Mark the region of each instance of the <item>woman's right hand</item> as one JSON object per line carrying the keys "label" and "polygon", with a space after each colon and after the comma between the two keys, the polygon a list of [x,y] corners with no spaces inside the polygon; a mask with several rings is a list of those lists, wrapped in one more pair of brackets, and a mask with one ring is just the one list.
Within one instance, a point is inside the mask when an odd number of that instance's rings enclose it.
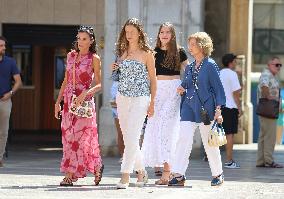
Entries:
{"label": "woman's right hand", "polygon": [[118,69],[119,67],[118,63],[115,62],[111,64],[111,70],[113,71]]}
{"label": "woman's right hand", "polygon": [[59,103],[55,103],[55,117],[56,119],[60,119],[60,117],[59,117],[61,113],[61,107]]}
{"label": "woman's right hand", "polygon": [[177,89],[177,93],[180,95],[183,95],[185,91],[185,89],[181,86],[180,85]]}

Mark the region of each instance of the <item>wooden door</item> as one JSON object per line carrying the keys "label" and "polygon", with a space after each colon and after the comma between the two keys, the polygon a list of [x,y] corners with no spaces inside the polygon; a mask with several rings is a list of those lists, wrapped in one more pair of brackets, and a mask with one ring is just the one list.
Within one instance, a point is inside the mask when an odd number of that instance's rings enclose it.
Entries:
{"label": "wooden door", "polygon": [[60,121],[56,120],[54,116],[54,106],[55,102],[54,97],[54,81],[54,76],[55,60],[54,62],[55,47],[43,47],[42,50],[42,58],[41,79],[41,110],[41,129],[53,130],[54,129],[60,129]]}

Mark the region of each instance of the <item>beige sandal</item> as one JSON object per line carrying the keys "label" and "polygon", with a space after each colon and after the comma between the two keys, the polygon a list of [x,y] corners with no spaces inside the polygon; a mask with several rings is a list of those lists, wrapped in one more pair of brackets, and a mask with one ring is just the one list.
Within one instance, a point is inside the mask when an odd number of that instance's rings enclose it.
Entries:
{"label": "beige sandal", "polygon": [[155,182],[156,185],[168,185],[169,180],[165,179],[161,179],[163,178],[160,179],[156,181]]}
{"label": "beige sandal", "polygon": [[[165,179],[163,175],[162,174],[162,176],[159,180],[155,181],[155,184],[158,185],[168,185],[169,180],[170,176],[170,174],[168,178],[169,179]],[[166,173],[170,173],[170,171],[163,171],[163,174]]]}

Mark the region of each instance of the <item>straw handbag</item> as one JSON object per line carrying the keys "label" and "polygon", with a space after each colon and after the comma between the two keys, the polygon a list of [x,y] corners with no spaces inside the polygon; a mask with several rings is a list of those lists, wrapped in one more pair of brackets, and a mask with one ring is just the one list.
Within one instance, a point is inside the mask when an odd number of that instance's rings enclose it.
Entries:
{"label": "straw handbag", "polygon": [[73,93],[70,107],[69,108],[69,112],[77,116],[88,118],[92,118],[93,116],[93,99],[89,100],[84,100],[81,104],[80,106],[76,107],[74,103],[77,97],[75,94],[75,84],[76,86],[75,79],[75,62],[77,61],[74,61],[73,68]]}
{"label": "straw handbag", "polygon": [[208,145],[212,147],[218,147],[226,144],[227,142],[224,130],[221,124],[218,124],[215,120],[212,126],[210,131],[209,132],[208,141]]}

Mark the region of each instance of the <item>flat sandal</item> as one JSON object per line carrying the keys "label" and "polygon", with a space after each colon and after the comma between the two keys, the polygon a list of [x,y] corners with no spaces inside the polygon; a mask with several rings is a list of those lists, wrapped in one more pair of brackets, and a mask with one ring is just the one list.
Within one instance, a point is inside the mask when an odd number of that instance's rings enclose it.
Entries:
{"label": "flat sandal", "polygon": [[100,169],[98,170],[100,171],[96,171],[95,174],[95,178],[94,183],[95,181],[95,186],[99,185],[100,181],[101,181],[104,168],[104,165],[102,165]]}
{"label": "flat sandal", "polygon": [[64,179],[60,182],[60,186],[73,186],[72,179],[69,177],[64,177]]}

